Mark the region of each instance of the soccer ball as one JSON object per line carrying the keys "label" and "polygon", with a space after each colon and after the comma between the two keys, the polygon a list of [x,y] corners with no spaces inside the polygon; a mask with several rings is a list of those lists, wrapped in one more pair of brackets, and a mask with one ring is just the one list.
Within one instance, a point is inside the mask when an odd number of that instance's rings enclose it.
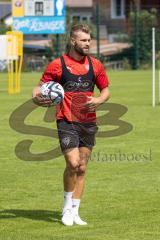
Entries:
{"label": "soccer ball", "polygon": [[44,83],[41,87],[40,91],[43,97],[47,99],[52,100],[53,104],[58,104],[63,100],[64,96],[64,90],[62,86],[58,83],[51,81],[50,82]]}

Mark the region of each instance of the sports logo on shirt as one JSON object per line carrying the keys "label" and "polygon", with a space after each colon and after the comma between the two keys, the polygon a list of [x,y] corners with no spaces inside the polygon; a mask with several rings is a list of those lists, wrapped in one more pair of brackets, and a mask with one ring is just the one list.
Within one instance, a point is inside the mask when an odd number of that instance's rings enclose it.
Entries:
{"label": "sports logo on shirt", "polygon": [[65,67],[72,73],[72,68],[68,66]]}
{"label": "sports logo on shirt", "polygon": [[68,81],[64,84],[63,88],[64,86],[65,91],[83,91],[81,92],[89,91],[93,91],[94,83],[92,81],[88,80],[82,80],[82,78],[80,77],[75,81]]}

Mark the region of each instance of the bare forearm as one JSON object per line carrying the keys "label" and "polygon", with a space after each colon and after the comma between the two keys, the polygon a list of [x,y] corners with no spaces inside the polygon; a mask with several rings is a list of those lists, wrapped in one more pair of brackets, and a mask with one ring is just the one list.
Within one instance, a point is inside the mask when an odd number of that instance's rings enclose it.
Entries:
{"label": "bare forearm", "polygon": [[101,104],[108,100],[110,96],[110,93],[108,87],[107,87],[103,89],[102,89],[98,98],[99,99],[99,103]]}
{"label": "bare forearm", "polygon": [[108,87],[107,87],[103,89],[102,89],[99,96],[97,97],[89,97],[88,96],[89,100],[85,105],[86,105],[86,108],[87,106],[89,110],[92,110],[96,108],[103,103],[109,99],[110,95]]}

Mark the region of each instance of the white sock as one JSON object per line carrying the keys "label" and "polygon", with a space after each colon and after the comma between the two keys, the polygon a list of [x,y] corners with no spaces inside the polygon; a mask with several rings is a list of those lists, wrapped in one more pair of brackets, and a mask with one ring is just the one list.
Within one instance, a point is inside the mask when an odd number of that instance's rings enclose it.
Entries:
{"label": "white sock", "polygon": [[73,215],[78,215],[79,208],[80,204],[80,199],[72,199],[72,207]]}
{"label": "white sock", "polygon": [[63,212],[67,209],[72,209],[72,198],[73,192],[65,192],[64,190],[64,201]]}

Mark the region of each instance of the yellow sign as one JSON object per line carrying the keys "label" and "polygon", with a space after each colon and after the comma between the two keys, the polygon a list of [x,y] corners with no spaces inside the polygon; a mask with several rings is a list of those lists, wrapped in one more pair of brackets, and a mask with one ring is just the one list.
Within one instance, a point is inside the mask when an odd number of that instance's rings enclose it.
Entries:
{"label": "yellow sign", "polygon": [[13,17],[23,17],[24,15],[24,0],[12,0],[12,13]]}

